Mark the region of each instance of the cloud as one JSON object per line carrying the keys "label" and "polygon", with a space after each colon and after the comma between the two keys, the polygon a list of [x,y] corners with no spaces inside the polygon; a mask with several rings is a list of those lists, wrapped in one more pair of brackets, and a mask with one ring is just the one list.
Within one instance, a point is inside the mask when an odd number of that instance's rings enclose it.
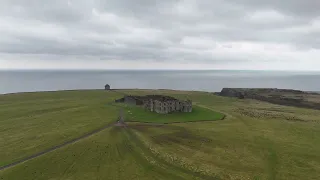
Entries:
{"label": "cloud", "polygon": [[124,67],[163,68],[190,68],[253,69],[281,69],[304,70],[320,70],[320,39],[320,11],[316,8],[320,6],[320,2],[312,0],[287,0],[279,1],[241,0],[237,1],[225,0],[206,0],[202,1],[190,0],[159,0],[155,1],[143,0],[58,0],[54,1],[44,0],[3,0],[0,9],[0,68],[95,68],[120,68]]}

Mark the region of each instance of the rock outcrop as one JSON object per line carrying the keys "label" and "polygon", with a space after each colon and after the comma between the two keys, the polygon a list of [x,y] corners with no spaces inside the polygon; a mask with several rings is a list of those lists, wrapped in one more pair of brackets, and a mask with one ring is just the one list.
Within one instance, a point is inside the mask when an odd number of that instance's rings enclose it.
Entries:
{"label": "rock outcrop", "polygon": [[[318,96],[314,93],[310,93],[298,90],[284,89],[278,89],[258,88],[223,88],[219,95],[224,96],[231,97],[235,97],[241,99],[246,98],[259,100],[281,105],[293,106],[298,107],[317,109],[320,109],[320,93]],[[319,101],[310,101],[311,96],[311,94],[313,99],[315,98],[319,98]]]}

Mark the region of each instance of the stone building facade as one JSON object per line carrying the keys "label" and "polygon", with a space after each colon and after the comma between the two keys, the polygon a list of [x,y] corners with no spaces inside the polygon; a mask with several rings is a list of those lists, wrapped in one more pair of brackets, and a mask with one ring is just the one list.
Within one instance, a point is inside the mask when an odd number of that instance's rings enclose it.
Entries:
{"label": "stone building facade", "polygon": [[170,113],[173,112],[192,112],[192,103],[190,100],[184,101],[179,100],[172,97],[166,96],[150,96],[150,97],[145,99],[143,104],[145,108],[153,112],[164,114]]}
{"label": "stone building facade", "polygon": [[110,85],[108,84],[105,85],[105,90],[110,90]]}
{"label": "stone building facade", "polygon": [[127,104],[135,105],[139,105],[150,111],[158,113],[165,114],[173,112],[192,112],[192,101],[190,100],[182,101],[175,98],[169,96],[157,95],[149,95],[145,96],[126,96],[123,98],[116,100],[116,102],[123,102]]}

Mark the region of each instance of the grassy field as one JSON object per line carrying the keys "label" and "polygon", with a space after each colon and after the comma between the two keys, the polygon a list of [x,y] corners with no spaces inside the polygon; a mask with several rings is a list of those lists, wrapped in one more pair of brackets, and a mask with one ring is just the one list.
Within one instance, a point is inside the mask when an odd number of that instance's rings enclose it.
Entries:
{"label": "grassy field", "polygon": [[[320,111],[276,105],[252,100],[242,100],[216,96],[210,93],[198,92],[133,90],[125,92],[137,95],[150,93],[171,95],[180,98],[191,98],[199,109],[212,113],[218,112],[227,115],[224,120],[160,125],[147,124],[136,122],[129,123],[127,128],[113,127],[75,143],[13,167],[0,171],[0,180],[23,179],[191,179],[251,179],[255,180],[284,179],[320,179]],[[106,104],[122,96],[114,92],[98,91],[62,91],[60,92],[26,93],[0,96],[0,166],[4,165],[81,135],[114,121],[118,114],[118,108]],[[141,119],[148,120],[150,116],[137,113]],[[163,120],[161,118],[153,118],[158,121]]]}
{"label": "grassy field", "polygon": [[112,101],[117,94],[109,94],[103,91],[64,91],[62,92],[25,93],[20,94],[4,95],[0,96],[0,158],[0,166],[10,163],[45,149],[74,138],[98,128],[115,120],[118,115],[117,108],[111,106],[106,108],[105,102]]}

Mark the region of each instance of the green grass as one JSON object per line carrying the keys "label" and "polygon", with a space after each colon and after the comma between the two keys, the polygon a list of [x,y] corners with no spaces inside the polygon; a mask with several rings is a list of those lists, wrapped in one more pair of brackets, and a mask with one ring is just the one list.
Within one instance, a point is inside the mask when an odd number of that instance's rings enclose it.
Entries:
{"label": "green grass", "polygon": [[[224,120],[160,125],[136,122],[130,122],[126,128],[114,127],[70,145],[11,168],[0,171],[0,180],[23,179],[134,179],[223,179],[238,180],[242,179],[281,180],[319,179],[320,165],[320,111],[275,105],[268,103],[251,100],[242,100],[216,96],[210,93],[196,92],[132,90],[124,91],[137,95],[150,94],[163,94],[170,95],[180,98],[191,98],[196,105],[196,109],[206,111],[206,118],[218,113],[227,115]],[[62,91],[60,92],[30,93],[0,96],[0,164],[6,164],[79,136],[92,130],[114,121],[120,109],[106,104],[122,96],[113,92],[97,91]],[[151,115],[138,108],[132,115],[136,115],[134,119],[150,120]],[[170,121],[185,119],[183,115],[170,114]],[[153,121],[163,122],[162,117],[156,118],[152,116]],[[204,117],[203,113],[197,115],[195,110],[194,117]]]}
{"label": "green grass", "polygon": [[175,112],[167,114],[160,114],[146,110],[142,107],[127,105],[119,104],[118,102],[118,105],[120,105],[124,107],[126,121],[142,122],[161,123],[172,123],[187,122],[206,121],[210,121],[219,120],[223,119],[224,115],[221,113],[216,112],[212,110],[198,106],[193,105],[193,109],[192,112]]}
{"label": "green grass", "polygon": [[111,96],[107,93],[103,91],[62,91],[60,92],[26,93],[7,95],[1,95],[0,98],[1,103],[0,108],[0,166],[5,165],[46,149],[77,137],[103,126],[113,121],[117,118],[118,114],[117,108],[111,106],[107,108],[105,104],[109,101],[112,101],[116,95]]}
{"label": "green grass", "polygon": [[3,172],[2,177],[4,179],[75,179],[79,180],[84,179],[144,179],[187,179],[212,178],[171,164],[158,157],[148,150],[132,132],[118,127],[113,127],[101,133],[88,138],[80,142],[71,145],[63,149],[55,151],[39,158],[32,160],[25,164],[18,165],[17,167],[9,169]]}

